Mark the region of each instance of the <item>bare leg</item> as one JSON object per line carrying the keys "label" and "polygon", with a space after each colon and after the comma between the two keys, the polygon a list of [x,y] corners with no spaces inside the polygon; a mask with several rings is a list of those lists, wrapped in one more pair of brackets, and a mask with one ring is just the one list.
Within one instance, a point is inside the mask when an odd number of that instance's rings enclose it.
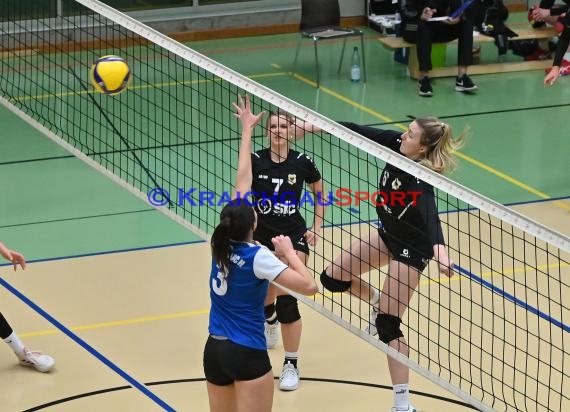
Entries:
{"label": "bare leg", "polygon": [[[390,263],[388,275],[385,280],[382,291],[382,298],[379,305],[379,313],[385,313],[402,318],[418,285],[421,273],[416,269],[400,262],[393,260]],[[397,384],[408,383],[409,379],[409,368],[388,355],[388,362],[392,383]],[[389,346],[397,350],[405,356],[409,356],[409,348],[404,337],[389,343]]]}
{"label": "bare leg", "polygon": [[349,250],[344,250],[340,255],[336,257],[331,265],[326,270],[328,275],[336,279],[346,280],[344,281],[352,280],[352,284],[350,289],[350,293],[368,302],[373,296],[371,286],[360,278],[363,273],[367,273],[373,268],[377,268],[386,265],[389,261],[389,252],[386,246],[376,231],[371,231],[369,235],[353,242]]}
{"label": "bare leg", "polygon": [[207,382],[207,387],[210,409],[211,412],[238,412],[236,393],[236,387],[234,384],[222,386],[217,385]]}
{"label": "bare leg", "polygon": [[273,373],[271,371],[257,379],[248,381],[235,381],[237,405],[237,412],[270,412],[272,408],[274,385]]}

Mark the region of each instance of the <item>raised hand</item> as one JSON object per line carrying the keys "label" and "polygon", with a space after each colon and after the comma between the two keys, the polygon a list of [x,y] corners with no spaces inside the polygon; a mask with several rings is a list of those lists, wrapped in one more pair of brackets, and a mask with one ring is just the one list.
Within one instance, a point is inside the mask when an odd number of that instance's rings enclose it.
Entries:
{"label": "raised hand", "polygon": [[250,100],[248,95],[245,95],[245,98],[242,98],[242,96],[238,96],[238,104],[232,103],[237,112],[234,114],[241,122],[243,127],[253,128],[257,125],[259,121],[265,113],[265,110],[256,115],[252,113]]}

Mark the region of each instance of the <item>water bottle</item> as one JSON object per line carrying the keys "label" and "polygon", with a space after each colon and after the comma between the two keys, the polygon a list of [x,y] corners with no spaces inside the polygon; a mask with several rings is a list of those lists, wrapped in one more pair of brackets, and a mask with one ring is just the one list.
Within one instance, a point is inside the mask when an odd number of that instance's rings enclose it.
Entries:
{"label": "water bottle", "polygon": [[353,52],[351,64],[351,70],[350,75],[352,83],[353,82],[359,82],[360,80],[360,75],[361,71],[360,66],[360,55],[358,49],[359,48],[355,46]]}

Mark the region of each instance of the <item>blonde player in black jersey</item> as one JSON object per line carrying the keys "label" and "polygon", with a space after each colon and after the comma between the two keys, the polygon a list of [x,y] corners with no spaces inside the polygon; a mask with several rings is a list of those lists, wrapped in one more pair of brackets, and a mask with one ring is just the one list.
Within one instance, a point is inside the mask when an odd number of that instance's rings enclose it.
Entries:
{"label": "blonde player in black jersey", "polygon": [[[254,236],[255,240],[273,250],[271,239],[276,236],[283,235],[290,237],[294,248],[302,262],[306,263],[309,255],[309,245],[313,246],[317,242],[323,221],[325,200],[316,198],[324,193],[321,175],[311,158],[290,148],[291,141],[296,137],[296,125],[293,117],[283,111],[269,114],[266,126],[268,132],[269,144],[268,148],[252,153],[252,189],[255,207],[258,217],[258,224]],[[266,329],[266,339],[268,348],[274,347],[278,340],[278,329],[280,323],[285,354],[285,358],[279,384],[280,389],[286,391],[297,390],[299,383],[299,370],[297,366],[302,329],[302,322],[296,298],[271,285],[265,303]],[[314,207],[313,226],[309,230],[299,208],[303,207]],[[303,192],[306,184],[312,193],[309,201]]]}
{"label": "blonde player in black jersey", "polygon": [[[383,206],[376,206],[381,225],[378,234],[373,233],[356,241],[327,267],[321,276],[322,285],[331,292],[349,292],[371,303],[375,307],[373,325],[368,330],[373,334],[378,333],[379,339],[408,357],[409,349],[399,325],[418,283],[420,276],[430,260],[435,257],[439,266],[439,270],[448,276],[452,276],[452,262],[448,257],[432,186],[388,163],[382,172],[378,190],[387,194],[388,199],[397,191],[399,196],[407,194],[403,202],[388,202]],[[450,126],[433,117],[415,119],[405,133],[346,123],[341,123],[348,128],[421,164],[438,173],[444,173],[453,169],[455,164],[452,154],[453,150],[459,147],[463,138],[453,139]],[[409,370],[405,365],[388,356],[388,364],[394,391],[394,405],[390,411],[417,411],[409,402]],[[362,274],[388,264],[388,271],[381,293],[360,279]],[[377,199],[377,204],[383,204],[382,199]]]}

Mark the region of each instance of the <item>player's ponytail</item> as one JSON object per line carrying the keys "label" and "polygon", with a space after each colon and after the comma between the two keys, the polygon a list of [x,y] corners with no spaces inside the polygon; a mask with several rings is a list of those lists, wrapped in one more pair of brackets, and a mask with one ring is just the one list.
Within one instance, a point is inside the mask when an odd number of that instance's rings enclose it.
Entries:
{"label": "player's ponytail", "polygon": [[420,160],[420,163],[434,171],[441,173],[445,173],[451,171],[456,167],[456,161],[452,153],[463,145],[468,131],[464,130],[459,137],[453,138],[451,126],[434,117],[415,118],[415,121],[422,131],[422,136],[421,143],[428,148],[426,156]]}
{"label": "player's ponytail", "polygon": [[255,213],[252,207],[246,202],[236,199],[226,205],[222,210],[220,216],[220,222],[213,232],[211,239],[211,247],[213,257],[221,271],[227,275],[229,274],[230,264],[230,258],[232,250],[232,246],[231,241],[247,241],[250,230],[254,230],[255,217]]}

